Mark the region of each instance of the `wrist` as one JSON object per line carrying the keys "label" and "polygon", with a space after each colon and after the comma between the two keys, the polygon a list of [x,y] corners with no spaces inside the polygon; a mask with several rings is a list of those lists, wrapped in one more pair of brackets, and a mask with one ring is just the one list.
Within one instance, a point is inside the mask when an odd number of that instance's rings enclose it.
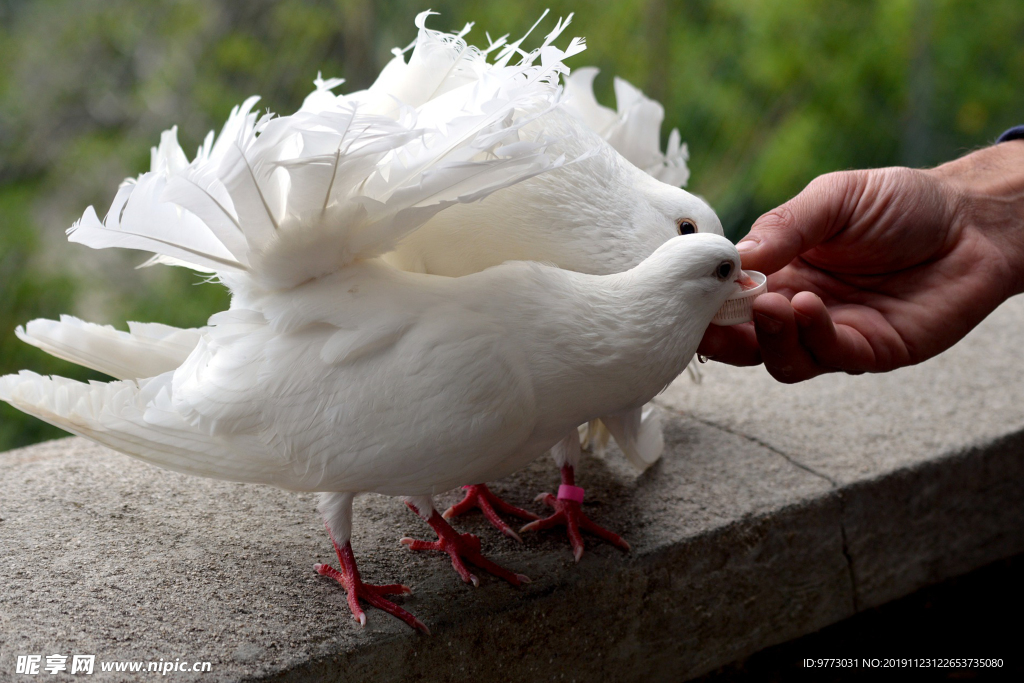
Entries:
{"label": "wrist", "polygon": [[1001,277],[1005,286],[1005,297],[1024,292],[1024,140],[1016,139],[979,150],[956,160],[926,171],[938,180],[945,190],[952,218],[962,235],[972,232],[990,244],[1005,262],[1005,271]]}

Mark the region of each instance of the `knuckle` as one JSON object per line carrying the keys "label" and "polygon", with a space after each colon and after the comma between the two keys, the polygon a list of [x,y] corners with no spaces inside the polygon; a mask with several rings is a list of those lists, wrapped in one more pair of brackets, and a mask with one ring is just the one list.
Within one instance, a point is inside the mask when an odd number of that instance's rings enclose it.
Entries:
{"label": "knuckle", "polygon": [[808,223],[823,220],[831,222],[835,219],[835,214],[841,212],[841,208],[863,183],[863,171],[840,171],[824,174],[815,178],[794,198],[762,215],[756,224],[758,231],[779,234],[796,234],[808,228]]}
{"label": "knuckle", "polygon": [[837,171],[824,174],[813,179],[804,191],[816,195],[817,199],[832,197],[843,197],[853,188],[859,185],[864,180],[865,172],[861,171]]}
{"label": "knuckle", "polygon": [[918,170],[905,167],[891,167],[880,171],[872,177],[873,185],[877,186],[879,192],[886,196],[901,196],[921,186],[922,182],[925,178],[924,174]]}
{"label": "knuckle", "polygon": [[789,201],[781,206],[777,207],[762,215],[757,222],[759,230],[770,232],[782,232],[791,230],[796,226],[797,222],[795,213]]}

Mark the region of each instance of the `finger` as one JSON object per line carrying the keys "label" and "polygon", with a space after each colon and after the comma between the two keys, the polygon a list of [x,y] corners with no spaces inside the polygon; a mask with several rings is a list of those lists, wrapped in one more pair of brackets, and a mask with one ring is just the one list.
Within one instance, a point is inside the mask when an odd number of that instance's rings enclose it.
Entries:
{"label": "finger", "polygon": [[698,348],[698,353],[712,360],[738,366],[746,366],[757,365],[761,363],[761,357],[753,324],[740,324],[742,325],[726,326],[710,325],[705,334]]}
{"label": "finger", "polygon": [[763,361],[766,368],[773,377],[782,383],[794,383],[811,378],[828,371],[817,363],[814,357],[802,346],[793,308],[789,300],[777,293],[768,293],[757,298],[754,303],[755,327]]}
{"label": "finger", "polygon": [[741,255],[743,268],[761,271],[767,274],[774,273],[807,251],[828,239],[845,226],[862,192],[864,174],[858,170],[826,174],[815,179],[800,193],[789,201],[758,218],[747,235],[736,245]]}
{"label": "finger", "polygon": [[791,303],[801,342],[821,365],[828,365],[838,368],[842,366],[836,346],[838,342],[836,327],[822,299],[813,293],[804,291],[796,294],[792,297]]}
{"label": "finger", "polygon": [[877,369],[875,352],[864,336],[858,330],[846,325],[836,325],[823,301],[815,294],[808,292],[801,292],[794,296],[791,303],[797,324],[801,344],[813,357],[821,368],[841,371],[851,374],[859,374]]}

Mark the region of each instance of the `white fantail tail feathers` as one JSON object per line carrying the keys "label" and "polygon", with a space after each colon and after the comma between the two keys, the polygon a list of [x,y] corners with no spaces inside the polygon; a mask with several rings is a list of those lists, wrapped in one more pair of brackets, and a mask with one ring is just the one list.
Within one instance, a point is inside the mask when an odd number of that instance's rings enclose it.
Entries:
{"label": "white fantail tail feathers", "polygon": [[626,159],[658,180],[676,187],[685,187],[690,175],[687,162],[689,156],[686,144],[682,142],[678,129],[673,129],[669,135],[666,150],[662,152],[660,146],[660,130],[664,117],[664,108],[660,103],[650,98],[626,80],[616,77],[614,82],[617,110],[613,110],[598,103],[593,92],[593,82],[599,71],[596,67],[577,68],[565,78],[566,99],[564,107],[600,135]]}
{"label": "white fantail tail feathers", "polygon": [[[440,211],[454,203],[476,201],[493,192],[563,164],[567,159],[547,153],[552,140],[523,130],[524,126],[559,104],[563,57],[584,49],[578,38],[564,52],[549,44],[565,26],[562,21],[541,48],[523,54],[516,43],[502,47],[497,59],[479,78],[456,86],[420,105],[401,105],[394,117],[370,113],[360,100],[340,98],[331,109],[277,118],[252,112],[256,97],[233,110],[218,139],[208,136],[195,160],[188,164],[172,130],[163,135],[150,172],[123,184],[102,223],[91,206],[69,232],[70,240],[95,248],[120,247],[150,251],[157,255],[151,262],[176,264],[216,274],[232,288],[285,289],[327,274],[355,260],[379,256]],[[459,36],[444,41],[432,32],[432,42],[464,54]],[[516,66],[507,65],[516,54],[524,55]],[[319,79],[318,92],[333,84]]]}
{"label": "white fantail tail feathers", "polygon": [[564,51],[552,45],[570,24],[572,15],[558,21],[539,47],[529,51],[523,49],[522,44],[549,12],[544,12],[531,29],[519,39],[510,43],[507,35],[494,39],[487,35],[487,48],[481,48],[468,44],[465,37],[473,27],[472,23],[466,24],[461,31],[448,33],[427,28],[426,21],[435,12],[425,11],[416,16],[417,38],[406,47],[392,49],[393,57],[369,89],[340,96],[331,95],[330,90],[341,83],[340,79],[324,80],[318,77],[315,91],[306,98],[301,110],[317,112],[336,107],[345,102],[358,102],[372,112],[397,117],[403,107],[420,108],[428,102],[452,91],[488,78],[507,79],[517,77],[535,68],[535,64],[540,63],[541,71],[536,74],[546,79],[568,72],[562,61],[586,49],[583,38],[574,38]]}
{"label": "white fantail tail feathers", "polygon": [[121,379],[137,379],[153,377],[175,369],[182,364],[199,342],[200,330],[180,329],[156,323],[128,322],[129,332],[122,332],[110,326],[89,323],[68,315],[62,315],[59,321],[36,319],[16,329],[16,335],[23,341],[39,348],[52,355]]}
{"label": "white fantail tail feathers", "polygon": [[[229,269],[243,271],[247,268],[245,240],[232,199],[221,182],[211,183],[208,175],[222,165],[246,132],[256,129],[257,115],[250,111],[259,98],[250,98],[242,105],[233,109],[216,143],[210,133],[193,161],[189,165],[176,139],[176,127],[161,135],[160,147],[152,149],[151,171],[134,180],[129,178],[121,185],[104,221],[100,222],[92,206],[68,231],[70,241],[82,243],[93,248],[121,247],[153,252],[166,260],[207,272],[222,272]],[[165,199],[165,193],[182,192],[182,184],[193,186],[206,202],[191,202],[191,209],[183,211],[181,206]]]}

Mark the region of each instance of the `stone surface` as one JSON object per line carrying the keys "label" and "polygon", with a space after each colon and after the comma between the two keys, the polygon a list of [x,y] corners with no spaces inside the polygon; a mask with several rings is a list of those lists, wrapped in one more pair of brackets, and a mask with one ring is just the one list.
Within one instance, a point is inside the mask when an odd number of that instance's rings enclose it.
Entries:
{"label": "stone surface", "polygon": [[[626,673],[700,671],[757,648],[768,638],[774,643],[835,621],[851,611],[852,593],[839,530],[837,498],[828,495],[829,484],[750,440],[679,418],[669,424],[667,456],[638,478],[617,453],[585,459],[580,475],[594,518],[627,536],[635,549],[628,555],[592,540],[579,566],[574,564],[564,537],[552,532],[526,537],[525,547],[503,538],[475,515],[458,524],[479,534],[492,558],[535,579],[519,590],[487,577],[477,590],[460,583],[445,557],[410,553],[396,542],[403,535],[428,537],[428,529],[398,501],[370,494],[357,500],[354,547],[368,581],[408,583],[416,593],[403,602],[435,632],[428,639],[372,609],[365,630],[350,619],[341,587],[313,573],[312,563],[334,559],[310,497],[262,487],[191,478],[153,468],[79,439],[57,441],[1,455],[0,582],[8,588],[0,595],[0,676],[12,671],[17,654],[96,654],[98,659],[211,661],[214,681],[273,675],[295,681],[334,671],[358,672],[368,680],[406,680],[417,675],[455,681],[472,671],[520,681],[555,670],[574,676],[601,675],[609,666]],[[523,502],[558,483],[556,468],[546,458],[495,488],[511,500]],[[457,499],[455,491],[438,502],[443,505]]]}
{"label": "stone surface", "polygon": [[[1024,405],[1020,400],[1021,362],[1014,343],[1024,329],[1024,302],[1013,299],[947,356],[888,376],[820,378],[796,387],[777,385],[760,370],[707,365],[701,386],[681,380],[659,399],[667,412],[666,457],[641,476],[634,475],[617,452],[585,458],[578,483],[587,489],[586,509],[595,520],[624,535],[634,546],[628,555],[588,538],[588,551],[576,566],[563,536],[551,531],[527,536],[523,546],[501,536],[474,514],[455,525],[478,534],[493,559],[534,579],[519,590],[485,576],[477,590],[459,582],[445,556],[410,553],[396,542],[402,536],[429,537],[429,530],[397,500],[371,495],[358,498],[353,545],[365,578],[372,582],[404,582],[415,592],[401,601],[434,632],[427,638],[373,609],[363,630],[349,617],[342,588],[312,572],[312,563],[334,560],[311,497],[262,487],[197,479],[155,469],[77,438],[57,441],[0,455],[0,680],[33,680],[14,673],[17,655],[95,654],[99,663],[114,661],[210,661],[211,674],[168,673],[174,680],[467,680],[683,680],[927,585],[1024,550]],[[547,457],[493,488],[527,508],[537,492],[555,488],[558,474]],[[137,675],[95,673],[96,680],[137,680]],[[439,509],[458,498],[454,491],[438,498]]]}

